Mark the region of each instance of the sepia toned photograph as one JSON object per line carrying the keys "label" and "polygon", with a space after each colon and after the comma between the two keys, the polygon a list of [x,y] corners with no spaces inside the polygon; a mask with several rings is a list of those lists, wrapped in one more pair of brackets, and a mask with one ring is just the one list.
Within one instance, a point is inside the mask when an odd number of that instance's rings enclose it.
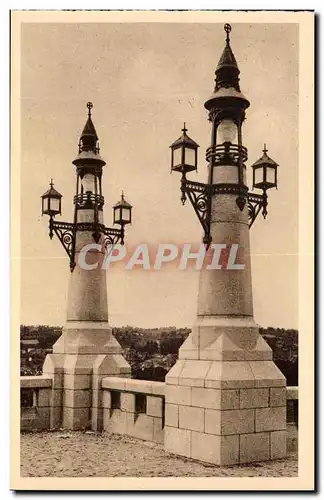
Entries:
{"label": "sepia toned photograph", "polygon": [[11,11],[11,158],[12,294],[11,391],[12,438],[11,487],[18,490],[314,490],[314,408],[313,228],[314,12],[120,11]]}

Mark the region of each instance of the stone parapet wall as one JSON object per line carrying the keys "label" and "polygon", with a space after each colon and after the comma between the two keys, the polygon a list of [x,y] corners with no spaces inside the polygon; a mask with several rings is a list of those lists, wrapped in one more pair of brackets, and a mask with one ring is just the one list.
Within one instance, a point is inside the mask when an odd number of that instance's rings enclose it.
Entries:
{"label": "stone parapet wall", "polygon": [[[183,424],[188,418],[198,434],[200,424],[199,389],[195,389],[194,400],[197,405],[181,409],[181,415],[178,407],[173,403],[168,403],[168,417],[165,423],[165,383],[115,377],[104,377],[101,382],[101,390],[103,414],[103,430],[114,433],[129,435],[141,439],[164,444],[164,424],[177,427],[179,423]],[[23,376],[20,378],[21,392],[21,431],[28,431],[46,430],[50,429],[50,406],[52,397],[55,393],[51,378],[44,376]],[[286,387],[286,397],[288,409],[288,424],[293,425],[298,423],[298,387]],[[249,397],[254,390],[242,390],[241,405],[249,412]],[[263,392],[270,389],[259,389],[260,403],[262,407]],[[277,394],[272,389],[272,402],[274,405]],[[248,418],[242,423],[242,425],[248,425]],[[227,420],[226,425],[230,427],[231,421]],[[219,426],[226,423],[219,422]],[[236,396],[233,390],[231,395]],[[185,447],[185,438],[182,443]],[[212,406],[209,413],[213,411]]]}
{"label": "stone parapet wall", "polygon": [[102,397],[103,415],[103,430],[113,433],[124,434],[148,441],[160,443],[164,444],[164,394],[165,384],[160,382],[156,382],[115,377],[106,377],[102,379],[102,385],[103,393]]}
{"label": "stone parapet wall", "polygon": [[20,380],[21,394],[21,414],[20,418],[21,428],[22,431],[40,430],[46,430],[50,428],[50,405],[52,394],[52,379],[44,376],[22,376]]}
{"label": "stone parapet wall", "polygon": [[172,453],[218,465],[234,465],[283,458],[286,454],[286,380],[272,360],[238,360],[240,361],[179,359],[166,376],[166,412],[165,445],[166,450]]}

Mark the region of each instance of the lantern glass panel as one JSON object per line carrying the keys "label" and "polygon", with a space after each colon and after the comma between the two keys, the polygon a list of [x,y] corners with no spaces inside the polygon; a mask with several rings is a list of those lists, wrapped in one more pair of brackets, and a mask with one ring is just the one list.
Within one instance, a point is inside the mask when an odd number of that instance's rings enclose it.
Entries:
{"label": "lantern glass panel", "polygon": [[180,165],[181,165],[182,161],[182,148],[180,147],[174,150],[173,151],[173,165],[174,167]]}
{"label": "lantern glass panel", "polygon": [[185,149],[185,160],[184,162],[186,165],[195,166],[196,162],[195,155],[195,150],[187,147]]}
{"label": "lantern glass panel", "polygon": [[89,191],[93,193],[95,192],[95,176],[91,174],[85,174],[82,180],[82,183],[83,189],[85,193]]}
{"label": "lantern glass panel", "polygon": [[49,211],[52,212],[60,212],[60,200],[57,198],[49,198]]}
{"label": "lantern glass panel", "polygon": [[267,169],[267,182],[273,184],[275,184],[275,168],[269,167]]}
{"label": "lantern glass panel", "polygon": [[121,208],[117,207],[115,208],[114,209],[114,223],[119,223],[120,221],[120,209]]}
{"label": "lantern glass panel", "polygon": [[131,212],[129,208],[125,208],[124,206],[121,211],[121,217],[124,222],[129,223],[131,219]]}
{"label": "lantern glass panel", "polygon": [[225,142],[237,143],[237,127],[233,120],[229,119],[223,119],[220,123],[217,128],[217,142],[218,144],[222,144]]}
{"label": "lantern glass panel", "polygon": [[259,167],[254,169],[254,185],[259,185],[257,184],[263,183],[263,174],[264,170],[263,167]]}
{"label": "lantern glass panel", "polygon": [[48,210],[47,211],[48,207],[48,200],[44,198],[42,198],[42,214],[46,214]]}

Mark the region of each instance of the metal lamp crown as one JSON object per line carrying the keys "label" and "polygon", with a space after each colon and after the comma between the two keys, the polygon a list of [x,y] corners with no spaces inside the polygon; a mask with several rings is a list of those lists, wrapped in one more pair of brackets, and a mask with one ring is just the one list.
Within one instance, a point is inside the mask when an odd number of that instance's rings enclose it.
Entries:
{"label": "metal lamp crown", "polygon": [[[52,178],[50,184],[50,188],[42,196],[42,215],[49,215],[49,234],[50,240],[56,234],[69,257],[71,273],[75,267],[75,258],[76,236],[78,231],[91,231],[94,240],[97,244],[103,236],[103,243],[105,247],[119,243],[124,244],[125,225],[130,224],[132,219],[132,207],[125,199],[123,193],[121,200],[113,207],[114,219],[114,224],[118,224],[121,228],[109,228],[99,222],[99,212],[103,210],[104,200],[102,193],[102,168],[106,163],[101,157],[96,130],[92,121],[91,111],[93,107],[93,103],[87,102],[88,118],[80,138],[78,155],[72,163],[76,166],[77,181],[76,186],[76,193],[74,197],[74,222],[65,222],[53,220],[56,215],[61,215],[61,202],[62,196],[54,187]],[[93,210],[93,222],[78,222],[78,214],[80,210]],[[120,212],[116,217],[116,210]]]}
{"label": "metal lamp crown", "polygon": [[[247,205],[248,209],[249,227],[251,227],[261,210],[265,219],[267,215],[267,209],[268,203],[267,190],[277,186],[277,172],[278,164],[268,156],[266,146],[264,148],[262,157],[252,165],[253,175],[253,188],[261,189],[263,194],[255,194],[250,192],[244,181],[245,162],[248,158],[247,150],[242,143],[242,125],[245,118],[245,110],[251,105],[241,92],[239,84],[239,76],[240,72],[234,55],[230,46],[229,34],[232,29],[230,24],[225,24],[224,29],[226,33],[226,44],[216,69],[216,76],[214,93],[204,104],[209,113],[209,119],[212,123],[211,145],[206,152],[206,159],[208,163],[208,183],[202,183],[187,180],[186,174],[193,170],[197,170],[197,158],[198,144],[187,136],[187,128],[182,129],[183,135],[171,145],[171,171],[177,171],[181,173],[181,203],[185,203],[188,197],[204,231],[203,241],[208,249],[212,240],[211,235],[211,208],[213,195],[222,194],[232,194],[236,196],[236,204],[241,212]],[[237,170],[237,182],[228,183],[214,182],[214,167],[231,166]],[[190,164],[187,160],[189,148],[194,152],[193,159]],[[181,154],[177,154],[180,149]]]}

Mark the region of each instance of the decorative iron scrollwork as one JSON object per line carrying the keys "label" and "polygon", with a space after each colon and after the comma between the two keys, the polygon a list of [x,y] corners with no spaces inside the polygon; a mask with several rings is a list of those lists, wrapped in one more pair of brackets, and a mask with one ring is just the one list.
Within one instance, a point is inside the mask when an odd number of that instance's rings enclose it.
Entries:
{"label": "decorative iron scrollwork", "polygon": [[210,233],[211,201],[213,195],[226,194],[231,194],[239,196],[236,201],[241,211],[248,201],[248,210],[249,226],[250,228],[261,211],[264,218],[267,216],[267,193],[257,194],[249,193],[247,186],[227,183],[210,185],[197,182],[187,181],[184,177],[181,182],[182,201],[188,197],[194,209],[204,231],[204,242],[208,248],[211,241]]}
{"label": "decorative iron scrollwork", "polygon": [[55,222],[51,216],[49,223],[50,232],[49,235],[52,240],[54,232],[56,234],[66,252],[69,257],[70,261],[70,265],[71,273],[74,269],[75,265],[74,257],[75,249],[75,224],[71,223],[56,221]]}
{"label": "decorative iron scrollwork", "polygon": [[181,180],[181,200],[184,205],[188,196],[204,232],[204,236],[203,241],[208,249],[212,239],[210,235],[211,213],[211,204],[213,195],[226,194],[237,195],[236,202],[242,212],[248,202],[248,209],[249,229],[261,211],[264,218],[267,216],[267,195],[265,191],[261,194],[256,194],[248,192],[248,186],[241,184],[220,183],[211,185],[187,180],[184,173]]}
{"label": "decorative iron scrollwork", "polygon": [[101,231],[105,237],[104,242],[104,246],[106,250],[108,247],[113,246],[119,243],[120,242],[123,246],[124,242],[124,229],[123,225],[120,229],[114,228],[110,228],[102,227]]}
{"label": "decorative iron scrollwork", "polygon": [[55,233],[70,259],[70,268],[72,273],[75,267],[75,253],[76,231],[86,231],[93,232],[93,237],[96,243],[98,243],[102,235],[105,235],[104,244],[105,249],[118,243],[124,244],[124,229],[123,225],[120,229],[114,228],[108,228],[101,224],[100,224],[95,227],[94,223],[88,222],[77,223],[75,224],[66,222],[56,221],[51,217],[49,223],[49,235],[52,240],[54,233]]}
{"label": "decorative iron scrollwork", "polygon": [[89,193],[85,193],[76,195],[74,197],[74,203],[77,207],[78,208],[92,208],[96,206],[97,204],[98,209],[101,210],[104,204],[104,198],[102,195],[94,194],[90,192]]}
{"label": "decorative iron scrollwork", "polygon": [[210,221],[211,199],[213,195],[228,194],[238,195],[236,202],[242,211],[248,201],[248,210],[249,226],[250,228],[261,211],[264,218],[267,216],[267,194],[263,193],[262,195],[250,193],[245,185],[241,186],[237,184],[231,184],[227,183],[210,185],[192,181],[189,181],[184,177],[181,182],[182,202],[184,203],[188,197],[192,205],[204,231],[204,242],[208,248],[211,241],[210,232]]}
{"label": "decorative iron scrollwork", "polygon": [[240,146],[235,144],[233,144],[229,143],[225,143],[209,147],[206,151],[206,161],[209,162],[212,160],[212,165],[237,165],[242,164],[247,161],[248,157],[247,150],[244,146]]}
{"label": "decorative iron scrollwork", "polygon": [[203,241],[207,248],[209,247],[211,241],[210,232],[210,219],[211,197],[211,191],[208,185],[202,183],[191,181],[187,181],[185,177],[181,180],[181,189],[182,195],[181,199],[183,203],[183,205],[186,200],[186,195],[187,195],[193,207],[202,227],[204,231],[204,236]]}
{"label": "decorative iron scrollwork", "polygon": [[262,209],[262,214],[265,219],[266,217],[268,212],[267,211],[267,204],[268,206],[267,195],[265,191],[262,195],[258,194],[250,193],[249,191],[248,196],[248,210],[249,224],[249,228],[252,226],[257,217],[261,211]]}

